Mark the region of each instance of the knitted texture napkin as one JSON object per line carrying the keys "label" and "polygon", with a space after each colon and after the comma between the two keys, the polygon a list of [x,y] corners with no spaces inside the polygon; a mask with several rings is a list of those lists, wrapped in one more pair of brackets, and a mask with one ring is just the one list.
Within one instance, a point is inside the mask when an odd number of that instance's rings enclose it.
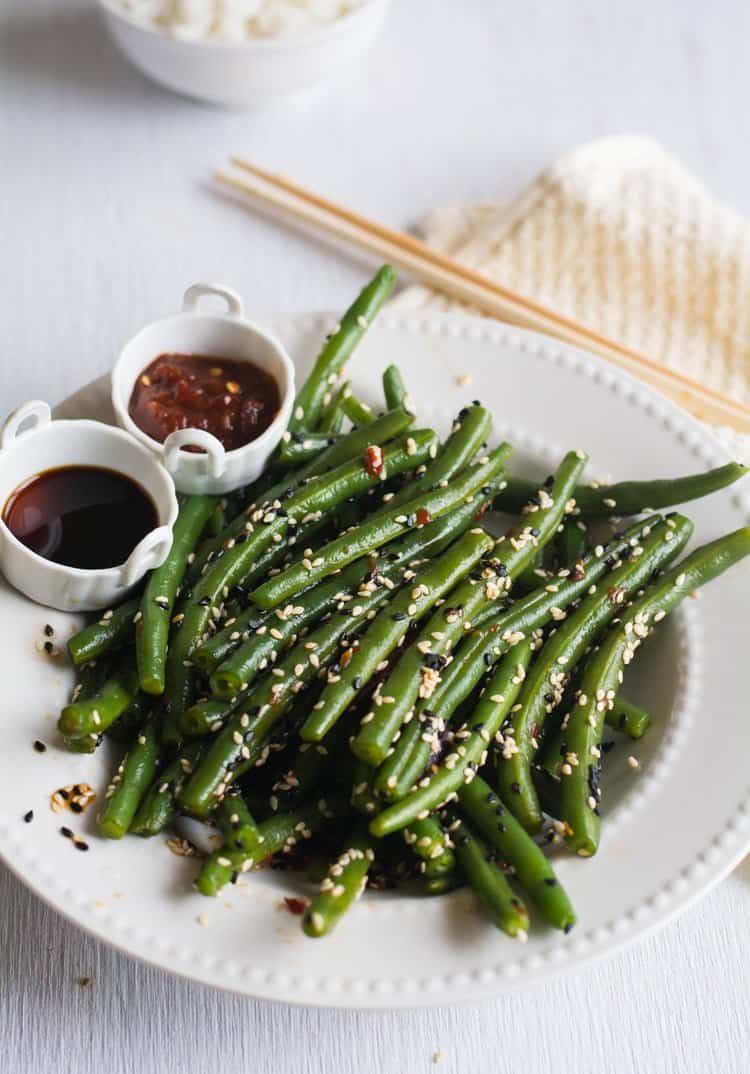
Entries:
{"label": "knitted texture napkin", "polygon": [[[716,201],[680,163],[652,140],[637,136],[615,136],[588,143],[557,161],[513,202],[434,211],[425,218],[421,229],[427,242],[464,264],[584,324],[733,397],[750,402],[750,222]],[[401,307],[469,310],[464,305],[416,285],[403,292],[396,301]],[[750,437],[716,429],[733,455],[750,459]]]}

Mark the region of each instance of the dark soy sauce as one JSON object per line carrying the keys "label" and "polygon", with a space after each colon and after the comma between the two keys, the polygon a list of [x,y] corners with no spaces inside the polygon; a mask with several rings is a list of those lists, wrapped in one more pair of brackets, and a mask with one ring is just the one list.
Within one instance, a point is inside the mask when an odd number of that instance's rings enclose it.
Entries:
{"label": "dark soy sauce", "polygon": [[63,565],[84,569],[101,569],[123,564],[142,538],[157,526],[158,520],[157,510],[150,496],[135,482],[124,475],[111,470],[92,466],[71,466],[46,470],[15,489],[4,506],[2,519],[15,537],[27,547],[44,558]]}

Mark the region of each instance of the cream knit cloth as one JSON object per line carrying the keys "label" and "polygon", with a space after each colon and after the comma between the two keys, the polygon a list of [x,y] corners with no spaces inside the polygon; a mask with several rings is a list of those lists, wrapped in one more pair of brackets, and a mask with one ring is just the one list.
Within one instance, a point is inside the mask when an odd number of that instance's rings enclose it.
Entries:
{"label": "cream knit cloth", "polygon": [[[700,183],[656,143],[642,136],[614,136],[586,144],[556,162],[514,202],[431,212],[421,226],[427,242],[473,268],[558,311],[734,397],[750,402],[750,224],[740,215],[715,201]],[[405,290],[395,302],[403,308],[461,309],[466,308],[419,285]],[[750,438],[717,429],[732,454],[750,459]]]}

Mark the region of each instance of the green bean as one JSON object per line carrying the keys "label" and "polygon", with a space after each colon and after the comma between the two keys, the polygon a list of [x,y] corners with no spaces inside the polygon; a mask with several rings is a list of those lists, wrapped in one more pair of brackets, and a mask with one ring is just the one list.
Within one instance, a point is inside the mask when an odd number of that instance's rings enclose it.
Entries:
{"label": "green bean", "polygon": [[[325,687],[315,712],[311,713],[299,732],[305,741],[320,742],[352,702],[364,684],[368,682],[391,653],[402,643],[411,624],[422,618],[444,594],[469,572],[479,559],[492,545],[492,540],[482,529],[466,533],[436,562],[417,572],[406,588],[398,593],[388,602],[365,632],[353,657],[334,682]],[[376,690],[375,705],[379,704],[380,696]]]}
{"label": "green bean", "polygon": [[469,782],[483,762],[489,744],[495,737],[518,695],[532,654],[532,643],[527,639],[516,645],[510,653],[503,657],[489,679],[484,690],[467,723],[454,734],[449,753],[417,789],[383,811],[370,822],[370,830],[376,837],[383,837],[446,803],[464,784]]}
{"label": "green bean", "polygon": [[206,896],[216,896],[225,885],[236,880],[240,873],[245,872],[280,852],[290,852],[300,839],[307,839],[329,819],[336,815],[324,798],[315,803],[306,805],[296,810],[276,814],[258,825],[259,838],[255,846],[246,850],[220,848],[206,858],[195,881],[195,888]]}
{"label": "green bean", "polygon": [[363,402],[353,394],[350,384],[347,382],[342,388],[342,395],[341,406],[345,416],[349,418],[353,425],[358,427],[370,425],[374,421],[374,417],[371,407]]}
{"label": "green bean", "polygon": [[210,673],[227,661],[245,644],[253,639],[258,629],[272,624],[273,614],[269,612],[261,612],[254,604],[223,621],[224,625],[221,630],[204,641],[192,652],[191,659],[203,672]]}
{"label": "green bean", "polygon": [[613,729],[618,730],[632,739],[637,740],[641,738],[648,729],[652,721],[650,713],[641,707],[625,699],[618,694],[614,708],[605,714],[605,723]]}
{"label": "green bean", "polygon": [[198,762],[204,747],[201,741],[193,741],[181,748],[179,753],[156,777],[143,798],[128,830],[136,834],[147,837],[153,836],[164,830],[176,814],[176,799],[182,787]]}
{"label": "green bean", "polygon": [[451,433],[433,460],[428,463],[421,474],[417,474],[392,496],[384,509],[390,510],[413,499],[418,493],[436,487],[445,481],[449,481],[470,463],[490,433],[491,425],[491,414],[479,405],[463,409],[454,423]]}
{"label": "green bean", "polygon": [[[279,609],[274,613],[261,613],[256,609],[239,616],[229,635],[243,630],[246,618],[255,615],[255,633],[234,650],[211,677],[211,687],[215,695],[222,697],[235,696],[263,665],[263,661],[271,661],[287,640],[321,617],[341,602],[341,594],[355,587],[366,589],[372,570],[366,572],[361,561],[355,561],[332,579],[322,582],[299,596],[298,603]],[[406,562],[420,555],[433,556],[443,551],[472,520],[476,508],[465,504],[426,526],[410,532],[403,540],[390,544],[387,556],[379,563],[377,573],[388,579],[395,578]],[[211,638],[193,654],[195,661],[204,667],[208,667],[218,647]]]}
{"label": "green bean", "polygon": [[73,664],[78,667],[93,661],[130,640],[134,627],[134,617],[139,609],[140,597],[124,602],[116,608],[100,614],[97,620],[82,629],[68,641],[67,646]]}
{"label": "green bean", "polygon": [[308,479],[324,475],[352,460],[361,459],[368,447],[374,444],[383,446],[389,443],[413,423],[413,415],[401,409],[388,412],[368,426],[348,433],[301,468],[269,485],[261,483],[261,490],[253,502],[230,523],[217,538],[201,543],[189,573],[190,580],[195,581],[208,562],[216,559],[228,545],[246,532],[248,518],[257,509],[278,499],[284,500],[302,488]]}
{"label": "green bean", "polygon": [[307,798],[322,786],[323,775],[330,766],[330,753],[327,745],[302,743],[288,767],[284,769],[272,788],[272,794],[275,800],[274,807],[281,810],[290,808],[301,799]]}
{"label": "green bean", "polygon": [[235,698],[224,700],[216,698],[205,698],[189,706],[179,719],[179,727],[182,734],[188,737],[195,737],[216,732],[224,725],[229,716],[243,704],[250,692],[249,688]]}
{"label": "green bean", "polygon": [[289,426],[290,433],[305,428],[315,429],[324,405],[323,400],[372,321],[390,294],[396,281],[396,273],[390,265],[383,265],[369,284],[363,289],[337,325],[328,336],[310,374],[298,393]]}
{"label": "green bean", "polygon": [[405,405],[405,401],[408,397],[401,373],[399,369],[395,364],[390,364],[383,373],[382,380],[383,388],[386,406],[389,409],[400,407]]}
{"label": "green bean", "polygon": [[282,470],[284,473],[290,469],[297,469],[314,461],[328,448],[336,444],[336,438],[329,433],[319,432],[306,432],[305,434],[299,433],[294,434],[289,440],[284,440],[279,446],[272,461],[274,471]]}
{"label": "green bean", "polygon": [[102,740],[102,736],[94,733],[76,737],[70,736],[63,736],[63,744],[68,751],[73,753],[88,754],[94,753]]}
{"label": "green bean", "polygon": [[165,668],[169,627],[176,594],[183,577],[188,558],[216,505],[216,498],[208,496],[191,496],[182,501],[173,532],[172,546],[164,563],[150,574],[140,606],[140,616],[136,616],[136,650],[139,684],[143,691],[152,695],[162,695],[165,685]]}
{"label": "green bean", "polygon": [[128,831],[143,798],[156,777],[160,758],[160,747],[155,720],[147,722],[139,732],[130,749],[120,763],[105,793],[105,807],[97,818],[98,829],[106,838],[119,839]]}
{"label": "green bean", "polygon": [[200,817],[208,814],[236,777],[253,764],[259,755],[269,731],[291,705],[296,695],[336,653],[343,634],[356,632],[358,625],[388,597],[389,589],[382,587],[360,601],[356,607],[357,615],[353,614],[355,608],[336,613],[316,630],[294,646],[273,672],[259,681],[212,742],[198,769],[180,795],[181,806],[188,812]]}
{"label": "green bean", "polygon": [[62,710],[57,726],[63,735],[71,737],[80,737],[91,734],[99,735],[105,731],[130,705],[137,690],[137,676],[134,671],[124,669],[112,675],[93,695],[66,705]]}
{"label": "green bean", "polygon": [[226,796],[217,806],[214,816],[218,827],[224,838],[224,849],[245,852],[252,850],[261,844],[262,840],[258,826],[240,793],[235,791]]}
{"label": "green bean", "polygon": [[375,770],[371,767],[357,758],[353,758],[352,789],[350,799],[350,803],[356,811],[367,815],[376,812],[378,806],[374,797],[372,782]]}
{"label": "green bean", "polygon": [[418,759],[416,766],[413,761],[422,731],[422,726],[419,720],[410,715],[395,738],[393,744],[381,765],[374,769],[370,782],[373,796],[379,800],[385,797],[390,798],[397,798],[396,788],[404,788],[404,795],[421,775],[424,768],[424,759]]}
{"label": "green bean", "polygon": [[560,567],[571,567],[584,556],[587,548],[587,525],[579,519],[569,518],[562,523],[555,540],[557,560]]}
{"label": "green bean", "polygon": [[[476,511],[475,505],[464,503],[448,514],[420,529],[414,530],[402,540],[391,544],[378,569],[378,574],[388,579],[395,578],[405,565],[418,556],[436,557],[473,522]],[[248,694],[243,690],[233,702],[217,699],[203,700],[191,706],[181,717],[182,732],[191,736],[209,733],[217,728]],[[270,621],[268,613],[262,613],[253,608],[237,617],[236,624],[221,633],[227,636],[216,645],[212,645],[220,635],[206,642],[193,656],[201,666],[207,667],[211,664],[200,656],[203,652],[215,658],[216,651],[229,651],[239,643],[231,640],[231,635],[246,628],[255,630]],[[347,572],[343,572],[332,582],[324,582],[302,595],[301,602],[320,598],[319,588],[333,586],[336,594],[344,589]],[[353,565],[353,578],[359,573],[359,580],[365,582],[369,576],[360,574],[362,569]],[[259,642],[267,635],[256,635]]]}
{"label": "green bean", "polygon": [[519,591],[523,593],[527,593],[539,587],[551,577],[550,572],[544,568],[544,549],[538,549],[530,563],[519,573],[514,582],[514,593]]}
{"label": "green bean", "polygon": [[[327,406],[322,412],[318,426],[319,433],[337,436],[341,434],[345,420],[345,414],[342,406],[341,389],[337,394],[332,397]],[[397,409],[395,407],[387,409]]]}
{"label": "green bean", "polygon": [[[203,671],[211,673],[245,641],[249,639],[251,632],[270,620],[272,613],[262,612],[252,604],[242,610],[238,609],[226,619],[221,620],[222,628],[202,642],[191,654],[191,659]],[[287,535],[286,543],[275,544],[258,558],[245,577],[241,586],[235,586],[230,593],[230,599],[237,591],[240,602],[245,600],[245,591],[261,578],[278,573],[278,564],[294,561],[302,556],[308,540],[328,527],[328,518],[322,518],[294,529],[293,536]],[[294,545],[301,550],[295,554],[291,553]]]}
{"label": "green bean", "polygon": [[367,830],[362,824],[358,824],[347,841],[346,848],[332,865],[326,877],[321,883],[319,892],[312,900],[302,916],[302,928],[309,937],[320,937],[331,931],[346,911],[363,892],[366,885],[368,871],[374,859],[374,853]]}
{"label": "green bean", "polygon": [[459,816],[452,815],[448,826],[454,843],[456,856],[467,877],[469,883],[495,925],[510,936],[525,940],[529,923],[528,913],[520,898],[514,893],[500,869],[491,858],[485,845]]}
{"label": "green bean", "polygon": [[[301,515],[303,523],[307,515],[329,510],[353,495],[360,495],[379,482],[381,474],[399,474],[426,457],[435,440],[434,432],[415,432],[409,443],[382,453],[382,471],[376,471],[357,460],[346,463],[323,476],[311,480],[286,500],[283,508],[274,508],[272,503],[265,512],[261,508],[251,516],[256,529],[242,543],[238,540],[219,562],[213,564],[196,586],[189,601],[183,607],[180,627],[171,644],[167,662],[168,701],[171,712],[179,717],[187,708],[192,650],[199,645],[212,617],[232,585],[241,582],[255,558],[277,539],[281,542],[288,529],[290,517]],[[275,582],[284,577],[288,570],[270,581]],[[314,580],[311,576],[307,584],[311,584]]]}
{"label": "green bean", "polygon": [[[373,720],[359,730],[352,743],[354,754],[375,766],[382,763],[400,726],[407,717],[418,695],[429,696],[430,684],[434,679],[429,663],[438,663],[449,656],[453,646],[484,609],[503,598],[514,578],[527,566],[538,548],[544,547],[554,534],[565,512],[571,489],[585,466],[585,458],[571,452],[562,462],[551,489],[540,492],[538,504],[531,504],[526,516],[533,518],[534,525],[523,528],[518,536],[508,535],[495,544],[491,567],[481,585],[473,578],[459,586],[446,601],[446,606],[434,613],[401,658],[383,687],[382,695],[395,701],[381,704]],[[543,594],[531,600],[550,607],[548,595]]]}
{"label": "green bean", "polygon": [[[386,801],[402,798],[425,768],[432,750],[437,748],[445,722],[468,696],[483,674],[505,652],[542,626],[554,608],[561,611],[588,589],[609,568],[612,549],[598,548],[579,565],[575,573],[564,568],[559,574],[558,584],[548,586],[525,597],[509,610],[498,612],[478,629],[474,629],[441,678],[434,675],[414,711],[416,727],[407,728],[391,754],[378,770],[374,782],[375,789]],[[637,533],[649,532],[654,523],[640,522],[613,542],[613,547],[624,553]]]}
{"label": "green bean", "polygon": [[466,879],[462,870],[457,868],[452,871],[436,877],[428,877],[426,876],[421,879],[421,888],[424,894],[438,896],[446,894],[466,886]]}
{"label": "green bean", "polygon": [[616,630],[606,637],[589,660],[581,677],[575,704],[563,721],[561,730],[569,763],[561,767],[561,819],[566,825],[566,842],[579,856],[590,856],[596,852],[599,841],[600,819],[600,787],[599,783],[601,742],[605,712],[614,706],[624,667],[632,661],[636,650],[657,624],[694,590],[719,575],[750,553],[750,526],[701,547],[664,574],[622,616]]}
{"label": "green bean", "polygon": [[[736,462],[731,462],[715,469],[681,478],[623,482],[610,485],[578,486],[572,494],[576,501],[577,513],[584,518],[623,516],[639,514],[647,510],[657,510],[682,504],[711,494],[732,484],[747,475],[748,467]],[[510,476],[506,488],[499,493],[495,500],[495,510],[515,512],[521,509],[535,491],[534,483]]]}
{"label": "green bean", "polygon": [[152,698],[139,690],[134,696],[130,704],[118,718],[108,727],[106,732],[109,738],[116,742],[129,747],[138,732],[146,721],[154,703]]}
{"label": "green bean", "polygon": [[605,627],[622,609],[627,598],[648,582],[654,572],[673,559],[685,546],[693,530],[692,523],[684,517],[676,516],[652,526],[643,542],[628,550],[631,554],[607,575],[606,585],[587,596],[571,615],[558,608],[554,618],[560,625],[546,643],[528,677],[516,708],[503,732],[503,739],[498,755],[498,791],[515,816],[528,831],[535,832],[541,828],[543,817],[532,779],[531,766],[548,713],[553,712],[561,702],[572,671]]}
{"label": "green bean", "polygon": [[[412,719],[419,732],[415,739],[414,732],[402,735],[395,747],[394,753],[379,769],[374,782],[375,791],[383,798],[389,801],[404,798],[425,770],[432,755],[441,751],[443,734],[450,719],[458,708],[470,695],[482,678],[493,665],[510,647],[511,642],[503,638],[495,620],[485,631],[476,630],[469,634],[442,675],[441,681],[429,699],[422,699],[416,705]],[[518,641],[525,639],[522,633]]]}
{"label": "green bean", "polygon": [[491,452],[487,462],[468,468],[445,487],[434,490],[383,513],[331,542],[318,551],[314,558],[298,566],[289,568],[254,590],[251,598],[262,608],[273,607],[293,597],[303,589],[351,562],[374,551],[404,533],[404,527],[418,526],[441,516],[469,496],[476,497],[482,487],[495,477],[511,449],[507,444]]}
{"label": "green bean", "polygon": [[227,515],[226,505],[220,499],[212,498],[212,506],[205,523],[205,527],[206,531],[209,536],[217,536],[223,529],[226,523]]}
{"label": "green bean", "polygon": [[404,840],[420,860],[419,871],[421,875],[434,879],[454,871],[456,866],[456,860],[451,845],[451,841],[436,817],[426,817],[413,820],[403,832]]}
{"label": "green bean", "polygon": [[515,877],[547,922],[554,927],[569,932],[576,922],[576,916],[569,898],[556,876],[549,860],[495,793],[483,779],[477,777],[459,790],[459,804],[483,838],[498,851],[504,863],[512,868]]}
{"label": "green bean", "polygon": [[[557,818],[560,813],[560,777],[552,774],[549,770],[541,765],[534,765],[533,774],[536,790],[544,811],[550,818]],[[559,822],[546,832],[546,842],[550,842],[554,845],[562,843],[563,839],[561,832],[562,826]]]}

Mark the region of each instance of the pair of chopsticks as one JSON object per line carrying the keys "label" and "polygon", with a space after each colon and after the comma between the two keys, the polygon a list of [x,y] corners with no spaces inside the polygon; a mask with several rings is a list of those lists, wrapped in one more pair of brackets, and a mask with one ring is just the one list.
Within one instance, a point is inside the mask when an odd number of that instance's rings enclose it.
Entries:
{"label": "pair of chopsticks", "polygon": [[596,354],[644,381],[703,421],[750,434],[750,406],[724,395],[542,305],[505,287],[437,252],[410,235],[385,227],[306,189],[283,176],[277,175],[240,158],[232,157],[232,163],[242,174],[219,171],[214,178],[224,187],[324,232],[368,251],[409,272],[421,282],[451,297],[466,303],[497,319],[541,332]]}

